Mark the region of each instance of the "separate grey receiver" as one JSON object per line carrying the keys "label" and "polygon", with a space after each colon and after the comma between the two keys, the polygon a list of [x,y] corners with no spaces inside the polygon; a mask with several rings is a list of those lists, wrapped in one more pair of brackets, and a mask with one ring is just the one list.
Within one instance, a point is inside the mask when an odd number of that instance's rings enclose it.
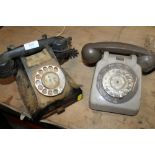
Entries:
{"label": "separate grey receiver", "polygon": [[96,68],[91,89],[90,98],[90,107],[95,110],[105,111],[129,115],[136,115],[139,110],[140,105],[141,91],[141,81],[142,73],[147,74],[151,72],[155,69],[155,56],[152,51],[148,51],[148,50],[141,47],[129,44],[117,42],[104,42],[100,43],[93,43],[87,44],[83,47],[82,52],[82,56],[84,63],[91,66],[96,64]]}
{"label": "separate grey receiver", "polygon": [[130,55],[136,55],[137,57],[137,63],[141,66],[143,75],[144,74],[148,74],[155,70],[155,53],[152,51],[145,49],[145,48],[130,44],[118,42],[99,42],[95,43],[89,43],[85,45],[82,49],[82,57],[83,61],[86,65],[90,65],[90,66],[94,65],[101,59],[103,54],[105,51],[109,51],[112,54],[117,54],[129,56]]}

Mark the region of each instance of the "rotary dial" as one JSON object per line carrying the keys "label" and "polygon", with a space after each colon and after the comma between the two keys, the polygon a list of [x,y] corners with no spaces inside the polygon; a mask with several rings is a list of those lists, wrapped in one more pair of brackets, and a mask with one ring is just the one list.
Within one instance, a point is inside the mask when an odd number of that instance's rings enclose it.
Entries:
{"label": "rotary dial", "polygon": [[135,82],[133,77],[131,73],[128,71],[120,68],[120,69],[115,68],[113,69],[112,69],[105,73],[105,76],[104,74],[102,82],[104,90],[110,95],[110,96],[115,97],[121,98],[125,96],[134,88],[134,84]]}
{"label": "rotary dial", "polygon": [[138,87],[137,75],[135,73],[128,65],[120,63],[111,63],[101,69],[97,77],[97,81],[96,85],[99,92],[104,99],[111,103],[118,104],[126,102],[129,100],[136,94]]}
{"label": "rotary dial", "polygon": [[49,73],[45,73],[42,78],[42,82],[44,86],[50,89],[52,89],[56,88],[59,84],[59,78],[57,74],[53,72],[47,72]]}
{"label": "rotary dial", "polygon": [[65,78],[64,74],[60,68],[56,66],[50,65],[46,66],[45,66],[41,68],[36,72],[35,79],[35,86],[38,91],[42,94],[46,96],[55,96],[59,94],[64,90],[65,84]]}

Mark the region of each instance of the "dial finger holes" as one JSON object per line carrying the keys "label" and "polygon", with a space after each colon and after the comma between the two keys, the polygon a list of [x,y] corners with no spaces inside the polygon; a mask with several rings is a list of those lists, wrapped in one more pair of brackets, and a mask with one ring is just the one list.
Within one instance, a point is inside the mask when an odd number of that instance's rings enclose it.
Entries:
{"label": "dial finger holes", "polygon": [[43,66],[36,71],[35,80],[34,78],[35,82],[35,86],[36,88],[42,95],[47,96],[55,96],[61,93],[62,93],[63,90],[65,85],[65,78],[63,73],[59,67],[58,66],[54,66],[51,64],[49,65]]}
{"label": "dial finger holes", "polygon": [[54,89],[53,92],[54,94],[58,94],[58,89]]}
{"label": "dial finger holes", "polygon": [[45,71],[48,71],[48,68],[47,67],[43,67],[44,72]]}
{"label": "dial finger holes", "polygon": [[49,96],[53,95],[52,90],[49,90],[48,93],[48,95],[51,95]]}
{"label": "dial finger holes", "polygon": [[41,83],[40,80],[37,80],[36,83],[38,85]]}
{"label": "dial finger holes", "polygon": [[42,92],[44,94],[48,93],[47,92],[47,89],[43,89]]}
{"label": "dial finger holes", "polygon": [[52,68],[54,67],[50,66],[47,68],[51,71],[54,69]]}
{"label": "dial finger holes", "polygon": [[54,71],[57,72],[58,72],[58,68],[56,67],[54,67]]}
{"label": "dial finger holes", "polygon": [[41,74],[43,74],[43,70],[39,70],[39,72],[38,70],[39,74],[43,75]]}
{"label": "dial finger holes", "polygon": [[38,73],[36,76],[37,79],[40,79],[41,77]]}
{"label": "dial finger holes", "polygon": [[38,87],[39,90],[42,90],[43,88],[42,84],[41,86],[40,84]]}

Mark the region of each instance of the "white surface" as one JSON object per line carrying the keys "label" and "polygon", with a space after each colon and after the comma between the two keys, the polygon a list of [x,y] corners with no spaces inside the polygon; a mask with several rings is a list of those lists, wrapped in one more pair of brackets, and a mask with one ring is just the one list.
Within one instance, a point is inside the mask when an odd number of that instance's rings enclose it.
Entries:
{"label": "white surface", "polygon": [[33,49],[39,47],[39,45],[38,41],[34,41],[24,44],[25,51],[26,50],[28,50]]}

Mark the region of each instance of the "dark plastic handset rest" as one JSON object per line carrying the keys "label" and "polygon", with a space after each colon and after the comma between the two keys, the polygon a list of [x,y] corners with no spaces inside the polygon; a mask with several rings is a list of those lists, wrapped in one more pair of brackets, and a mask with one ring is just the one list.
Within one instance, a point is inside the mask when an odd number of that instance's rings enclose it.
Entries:
{"label": "dark plastic handset rest", "polygon": [[143,74],[147,74],[151,72],[155,69],[155,53],[154,53],[151,51],[141,47],[134,45],[125,43],[117,42],[99,42],[95,43],[89,43],[85,45],[82,49],[82,57],[85,64],[90,65],[94,65],[102,58],[102,54],[106,51],[108,51],[113,54],[130,55],[136,55],[138,58],[137,62],[142,68],[142,70]]}

